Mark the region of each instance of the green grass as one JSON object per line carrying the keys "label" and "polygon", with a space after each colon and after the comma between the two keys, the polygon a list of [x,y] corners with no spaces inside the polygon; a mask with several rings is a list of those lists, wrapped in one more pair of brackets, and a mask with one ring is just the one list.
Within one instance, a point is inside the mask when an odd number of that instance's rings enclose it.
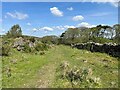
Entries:
{"label": "green grass", "polygon": [[[20,87],[25,85],[23,84],[25,84],[31,79],[33,79],[38,70],[45,64],[49,63],[48,62],[45,58],[44,60],[44,56],[37,55],[24,53],[21,53],[17,51],[15,51],[11,53],[13,54],[8,57],[3,57],[3,72],[4,70],[3,75],[3,86],[6,87]],[[6,73],[7,72],[5,72],[8,67],[11,69],[11,77],[8,77]],[[10,62],[11,60],[15,60],[17,61],[16,63],[18,64],[14,64]]]}
{"label": "green grass", "polygon": [[[101,81],[101,86],[99,87],[105,88],[114,87],[118,87],[118,59],[110,56],[106,54],[102,53],[92,53],[88,51],[84,50],[73,49],[68,46],[64,46],[60,45],[59,46],[55,46],[50,49],[47,51],[46,51],[44,55],[38,55],[27,53],[22,53],[15,50],[13,50],[11,51],[11,55],[7,57],[3,57],[2,61],[3,65],[2,64],[3,74],[3,79],[2,84],[3,88],[10,88],[17,87],[15,88],[22,87],[43,87],[50,87],[59,88],[57,87],[64,88],[68,88],[72,87],[70,83],[67,79],[62,79],[58,77],[58,73],[56,71],[60,64],[65,61],[69,62],[71,68],[75,66],[79,68],[90,68],[93,70],[93,74],[95,77],[99,77]],[[9,68],[7,67],[11,68],[11,75],[9,78],[6,73],[6,68]],[[17,63],[15,64],[14,64],[9,61],[16,59]],[[80,88],[85,86],[86,85],[82,85],[80,86],[74,86]],[[111,82],[116,83],[113,85],[111,85]],[[88,62],[83,62],[83,60],[85,60]],[[107,60],[107,62],[106,62],[102,60]]]}

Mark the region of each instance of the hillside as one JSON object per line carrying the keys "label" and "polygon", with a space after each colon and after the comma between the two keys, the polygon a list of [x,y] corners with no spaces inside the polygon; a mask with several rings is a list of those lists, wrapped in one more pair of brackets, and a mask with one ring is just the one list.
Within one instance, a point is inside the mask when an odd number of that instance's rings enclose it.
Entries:
{"label": "hillside", "polygon": [[[77,87],[81,88],[88,87],[96,88],[94,87],[105,88],[117,88],[118,86],[118,59],[110,56],[106,54],[102,53],[92,53],[88,51],[84,50],[79,50],[75,48],[72,48],[68,46],[58,45],[54,45],[47,51],[44,52],[46,53],[42,55],[36,54],[26,53],[22,53],[14,49],[11,51],[11,55],[6,57],[7,56],[3,56],[2,59],[3,67],[2,65],[3,78],[2,82],[3,88],[18,88],[22,87],[33,88],[42,88],[40,87],[47,88],[47,87],[54,88],[66,88]],[[83,79],[83,81],[81,81],[78,79],[76,79],[71,82],[71,77],[67,78],[67,76],[66,75],[63,79],[62,75],[64,75],[63,71],[61,71],[61,65],[63,66],[67,63],[68,68],[68,72],[71,70],[87,70],[92,72],[90,73],[88,73],[88,75],[86,79]]]}

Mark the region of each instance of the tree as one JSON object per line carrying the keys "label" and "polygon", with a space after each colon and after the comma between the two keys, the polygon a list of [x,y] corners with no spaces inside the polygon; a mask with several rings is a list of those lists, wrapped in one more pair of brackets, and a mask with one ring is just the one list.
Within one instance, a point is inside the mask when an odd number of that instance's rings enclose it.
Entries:
{"label": "tree", "polygon": [[80,29],[78,28],[68,28],[67,31],[66,31],[63,33],[62,34],[60,37],[60,41],[65,44],[71,44],[76,42],[80,35]]}
{"label": "tree", "polygon": [[120,44],[120,24],[117,24],[113,26],[114,31],[115,29],[116,34],[114,38],[113,39],[115,42]]}
{"label": "tree", "polygon": [[15,37],[13,38],[18,37],[22,36],[22,32],[21,28],[17,23],[15,26],[14,24],[8,32],[7,31],[7,36],[10,37]]}
{"label": "tree", "polygon": [[52,44],[50,43],[54,44],[58,44],[58,37],[53,35],[49,36],[45,36],[41,38],[41,40],[44,44],[45,43]]}
{"label": "tree", "polygon": [[[112,28],[111,26],[107,26],[106,24],[106,26],[98,25],[98,26],[91,28],[80,27],[78,28],[68,28],[65,32],[61,34],[59,41],[61,44],[66,44],[70,45],[68,44],[80,43],[93,42],[91,41],[98,43],[114,42],[113,38],[115,37],[116,42],[120,42],[120,31],[119,31],[120,29],[117,27],[120,25],[116,25],[115,28],[117,29]],[[115,35],[116,33],[116,37]]]}
{"label": "tree", "polygon": [[89,28],[83,27],[79,27],[81,28],[68,28],[67,31],[63,32],[65,33],[61,33],[63,34],[59,37],[63,40],[59,40],[62,41],[63,44],[71,44],[78,43],[87,42],[89,39],[89,34],[90,34],[89,30],[90,32]]}

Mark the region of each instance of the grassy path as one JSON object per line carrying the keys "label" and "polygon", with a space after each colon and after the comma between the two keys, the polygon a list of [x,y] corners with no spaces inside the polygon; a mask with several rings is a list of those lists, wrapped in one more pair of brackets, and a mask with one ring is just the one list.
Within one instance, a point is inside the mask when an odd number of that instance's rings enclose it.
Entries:
{"label": "grassy path", "polygon": [[31,79],[29,83],[26,83],[24,87],[28,87],[27,88],[29,87],[40,88],[46,88],[51,87],[54,82],[56,69],[58,66],[63,60],[62,58],[64,57],[62,53],[63,53],[61,48],[58,47],[60,46],[56,46],[54,47],[48,51],[47,51],[45,55],[43,55],[43,59],[47,61],[47,63],[40,68],[37,73],[34,79]]}
{"label": "grassy path", "polygon": [[[56,67],[57,65],[57,61],[55,60],[57,60],[59,56],[57,52],[56,55],[53,53],[49,56],[49,60],[50,62],[48,64],[44,66],[40,69],[39,74],[40,77],[38,78],[40,78],[37,82],[36,86],[34,87],[40,88],[44,88],[51,87],[51,85],[54,80]],[[56,50],[54,47],[53,51],[56,52],[55,50]]]}
{"label": "grassy path", "polygon": [[[37,84],[35,87],[40,88],[45,88],[50,87],[52,82],[53,82],[55,75],[55,68],[54,64],[50,64],[42,68],[41,69],[40,74],[40,78],[37,82],[38,86]],[[46,72],[45,73],[45,71],[46,71]]]}
{"label": "grassy path", "polygon": [[55,48],[51,51],[55,53],[51,53],[49,56],[49,60],[50,62],[46,65],[41,68],[39,72],[40,79],[37,81],[36,87],[39,88],[45,88],[53,86],[52,85],[52,83],[54,83],[56,69],[61,62],[62,60],[61,61],[62,58],[60,57],[63,57],[61,49],[57,46],[55,46]]}
{"label": "grassy path", "polygon": [[[55,46],[47,51],[45,54],[46,55],[34,55],[23,53],[22,55],[25,57],[21,57],[21,53],[16,51],[12,52],[14,54],[9,57],[3,57],[3,70],[4,70],[8,67],[10,67],[12,70],[12,75],[11,77],[7,77],[5,70],[3,73],[3,87],[14,87],[19,88],[17,87],[35,88],[39,88],[58,87],[66,87],[70,88],[71,86],[70,84],[65,81],[61,80],[58,80],[56,77],[56,70],[62,62],[66,61],[69,62],[70,66],[71,67],[75,67],[73,66],[85,68],[84,67],[90,68],[94,71],[93,74],[100,78],[102,83],[102,85],[101,87],[105,88],[112,87],[116,87],[118,82],[118,77],[117,79],[118,74],[117,69],[118,71],[118,62],[116,58],[111,57],[106,54],[100,53],[92,53],[88,51],[84,50],[73,49],[67,46],[63,46],[61,45],[59,46]],[[15,64],[14,64],[9,61],[13,59],[17,59],[17,63]],[[112,82],[116,84],[113,85],[109,84]]]}

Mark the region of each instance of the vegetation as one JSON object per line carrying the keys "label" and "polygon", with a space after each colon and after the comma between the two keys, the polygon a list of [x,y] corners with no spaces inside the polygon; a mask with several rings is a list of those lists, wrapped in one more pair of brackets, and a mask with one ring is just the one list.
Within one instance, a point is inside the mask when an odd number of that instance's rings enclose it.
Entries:
{"label": "vegetation", "polygon": [[22,31],[20,26],[17,24],[13,26],[12,26],[10,30],[6,35],[8,37],[14,37],[14,38],[22,36],[21,37],[28,39],[32,42],[36,42],[34,41],[39,40],[43,43],[52,44],[68,44],[83,43],[89,42],[92,41],[90,42],[103,43],[115,43],[119,44],[120,42],[120,38],[119,40],[120,36],[120,25],[118,24],[117,24],[112,27],[106,25],[106,26],[99,25],[95,27],[91,28],[82,27],[76,28],[68,28],[65,32],[60,35],[60,37],[55,36],[53,35],[49,36],[45,36],[41,38],[34,37],[30,36],[30,37],[22,35]]}
{"label": "vegetation", "polygon": [[48,50],[49,46],[49,45],[42,43],[38,43],[35,47],[35,48],[37,51],[42,50],[40,51]]}
{"label": "vegetation", "polygon": [[[89,28],[84,27],[76,28],[69,28],[63,33],[62,33],[60,37],[54,36],[46,36],[41,38],[30,36],[28,36],[22,35],[22,31],[20,26],[18,25],[14,25],[6,35],[1,36],[0,40],[1,44],[2,42],[0,50],[2,51],[0,55],[2,55],[2,87],[5,88],[19,88],[23,87],[28,88],[78,88],[118,88],[118,62],[120,58],[113,57],[108,55],[104,53],[96,52],[92,52],[85,50],[79,50],[66,45],[70,45],[80,43],[94,42],[99,43],[115,43],[120,44],[120,35],[119,24],[117,24],[113,26],[114,27],[98,25],[97,27]],[[90,47],[88,44],[87,48],[90,49]]]}
{"label": "vegetation", "polygon": [[120,38],[120,34],[119,36],[120,31],[119,29],[120,25],[118,24],[114,25],[113,27],[107,26],[98,25],[98,26],[91,28],[82,27],[78,28],[69,28],[68,30],[61,34],[60,39],[59,39],[61,43],[65,44],[80,43],[84,43],[88,42],[92,41],[90,42],[103,43],[120,43],[119,39],[117,38]]}
{"label": "vegetation", "polygon": [[53,36],[45,36],[41,38],[41,42],[49,44],[58,44],[59,42],[58,41],[58,37],[56,36],[51,35]]}
{"label": "vegetation", "polygon": [[[68,46],[58,45],[60,46],[55,46],[46,51],[44,55],[39,55],[27,53],[22,53],[14,49],[11,53],[13,53],[9,56],[3,56],[2,62],[3,64],[2,71],[3,69],[3,88],[14,88],[12,87],[18,88],[22,87],[37,88],[41,87],[66,88],[78,87],[80,88],[89,87],[96,88],[94,87],[107,88],[117,88],[118,86],[118,77],[117,79],[118,73],[118,59],[116,58],[111,57],[106,54],[98,53],[92,53],[88,51],[84,50],[72,49],[72,48]],[[99,78],[101,83],[95,84],[95,82],[91,83],[90,82],[92,82],[90,79],[86,79],[81,82],[82,81],[76,80],[70,81],[69,77],[62,78],[61,76],[63,73],[63,71],[60,71],[60,64],[64,64],[62,63],[66,62],[70,65],[69,66],[68,72],[69,71],[72,69],[84,71],[85,70],[91,69],[92,71],[92,75],[91,79],[95,81],[95,78]],[[86,81],[86,80],[90,80],[88,84]],[[83,75],[86,73],[84,72],[82,75]],[[73,86],[72,84],[73,82]]]}
{"label": "vegetation", "polygon": [[113,26],[113,27],[116,32],[116,34],[114,38],[112,39],[116,41],[116,42],[120,42],[120,24],[117,24]]}
{"label": "vegetation", "polygon": [[15,26],[14,24],[8,32],[7,35],[9,37],[14,37],[14,38],[22,36],[22,32],[21,27],[17,24]]}
{"label": "vegetation", "polygon": [[0,51],[0,55],[3,56],[8,56],[10,51],[10,44],[9,40],[4,41],[2,40],[1,39]]}

